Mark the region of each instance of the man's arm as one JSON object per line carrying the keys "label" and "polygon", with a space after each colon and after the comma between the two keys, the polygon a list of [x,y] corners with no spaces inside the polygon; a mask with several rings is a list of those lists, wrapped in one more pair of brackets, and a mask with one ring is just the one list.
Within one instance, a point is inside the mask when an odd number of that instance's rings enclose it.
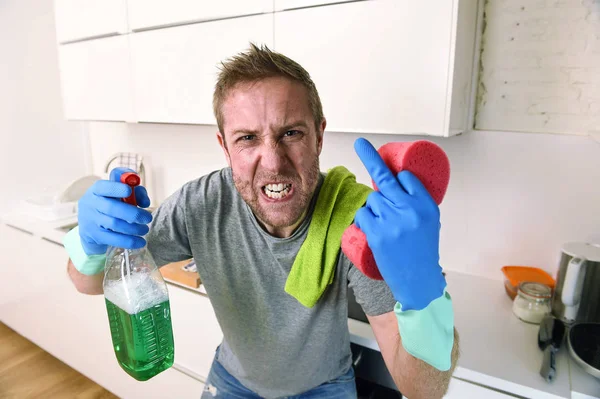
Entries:
{"label": "man's arm", "polygon": [[451,355],[451,368],[447,371],[441,371],[407,353],[402,344],[396,315],[393,311],[377,316],[367,316],[374,333],[387,367],[401,393],[410,399],[426,398],[431,399],[442,398],[447,390],[459,356],[459,333],[454,328],[454,343]]}
{"label": "man's arm", "polygon": [[103,294],[103,285],[104,271],[94,275],[86,275],[79,272],[75,267],[71,260],[69,259],[67,267],[67,271],[70,278],[73,283],[78,291],[85,294],[92,295],[98,295]]}

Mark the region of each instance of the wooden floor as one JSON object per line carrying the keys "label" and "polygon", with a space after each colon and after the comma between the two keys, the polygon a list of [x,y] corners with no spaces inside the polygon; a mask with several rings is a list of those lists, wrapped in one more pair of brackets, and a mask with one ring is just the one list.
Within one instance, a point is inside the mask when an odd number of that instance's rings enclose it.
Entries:
{"label": "wooden floor", "polygon": [[116,397],[89,379],[55,358],[2,323],[0,323],[0,399],[52,398],[95,399],[112,399]]}

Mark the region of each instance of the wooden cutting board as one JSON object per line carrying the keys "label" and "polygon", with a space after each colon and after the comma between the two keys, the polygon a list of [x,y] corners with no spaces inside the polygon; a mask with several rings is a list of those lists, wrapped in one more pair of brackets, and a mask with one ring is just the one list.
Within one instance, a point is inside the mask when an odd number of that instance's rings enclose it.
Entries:
{"label": "wooden cutting board", "polygon": [[192,261],[192,259],[182,261],[175,262],[165,265],[159,269],[164,278],[168,279],[193,288],[197,288],[200,286],[201,282],[199,274],[196,272],[187,271],[182,268]]}

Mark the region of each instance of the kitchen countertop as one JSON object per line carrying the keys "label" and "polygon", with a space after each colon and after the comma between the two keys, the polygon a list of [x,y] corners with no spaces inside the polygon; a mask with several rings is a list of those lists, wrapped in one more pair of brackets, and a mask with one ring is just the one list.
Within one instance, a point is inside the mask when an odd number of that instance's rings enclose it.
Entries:
{"label": "kitchen countertop", "polygon": [[[537,338],[538,326],[525,323],[516,318],[512,313],[512,303],[506,294],[501,280],[494,280],[447,270],[448,290],[452,296],[455,314],[455,324],[460,336],[461,357],[453,376],[472,382],[525,397],[544,398],[566,398],[581,399],[600,398],[600,381],[585,372],[569,358],[566,346],[563,346],[557,355],[557,379],[552,383],[546,383],[539,374],[543,353],[537,348]],[[0,222],[28,232],[41,238],[60,243],[71,225],[77,222],[75,218],[50,223],[37,220],[25,214],[0,214]],[[376,350],[380,350],[369,324],[352,319],[347,319],[352,342]],[[206,296],[202,285],[197,289],[191,289],[202,295]]]}
{"label": "kitchen countertop", "polygon": [[[455,315],[455,325],[459,333],[461,354],[454,376],[472,382],[528,398],[571,398],[573,393],[573,398],[600,398],[600,381],[585,372],[569,358],[566,346],[557,353],[557,378],[553,383],[547,383],[539,374],[542,358],[542,354],[537,345],[538,325],[524,323],[512,314],[512,302],[505,293],[502,281],[448,271],[446,276],[449,292],[452,296]],[[349,319],[348,323],[352,341],[375,350],[379,350],[371,328],[367,323]]]}

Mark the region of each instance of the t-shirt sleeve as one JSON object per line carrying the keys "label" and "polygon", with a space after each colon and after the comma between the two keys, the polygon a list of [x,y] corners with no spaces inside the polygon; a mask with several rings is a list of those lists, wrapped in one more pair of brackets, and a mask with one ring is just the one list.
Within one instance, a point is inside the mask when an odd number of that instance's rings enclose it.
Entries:
{"label": "t-shirt sleeve", "polygon": [[173,194],[153,212],[153,219],[149,226],[150,230],[146,236],[147,246],[157,266],[160,267],[173,262],[184,260],[191,259],[192,257],[186,224],[185,203],[183,199],[185,194],[185,187]]}
{"label": "t-shirt sleeve", "polygon": [[348,285],[353,291],[357,301],[361,306],[366,315],[371,316],[376,316],[393,311],[396,302],[387,284],[382,280],[375,280],[367,277],[348,260],[342,251],[341,255],[344,263],[348,264]]}

